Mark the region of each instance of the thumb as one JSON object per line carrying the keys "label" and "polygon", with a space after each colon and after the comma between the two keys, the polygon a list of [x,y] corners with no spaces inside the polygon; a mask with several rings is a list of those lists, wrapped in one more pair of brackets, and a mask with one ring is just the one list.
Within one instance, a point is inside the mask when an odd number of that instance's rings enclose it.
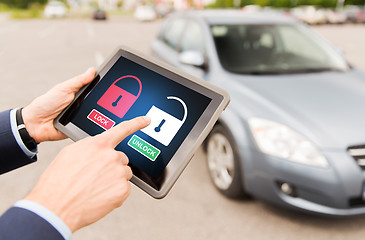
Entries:
{"label": "thumb", "polygon": [[61,85],[62,88],[72,92],[74,93],[78,92],[80,88],[89,83],[94,79],[96,70],[92,67],[83,73],[64,82]]}
{"label": "thumb", "polygon": [[145,116],[140,116],[142,117],[137,117],[131,120],[125,121],[112,128],[97,136],[96,137],[103,139],[103,141],[109,142],[111,147],[115,147],[123,140],[128,136],[137,131],[146,127],[150,124],[151,120],[149,117]]}

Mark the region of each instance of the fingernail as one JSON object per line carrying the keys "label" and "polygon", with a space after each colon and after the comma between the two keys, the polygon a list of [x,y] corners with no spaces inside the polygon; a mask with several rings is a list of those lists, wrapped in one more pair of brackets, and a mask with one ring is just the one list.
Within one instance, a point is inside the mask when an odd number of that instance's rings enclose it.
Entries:
{"label": "fingernail", "polygon": [[150,117],[146,116],[143,116],[144,120],[149,124],[151,121]]}
{"label": "fingernail", "polygon": [[86,71],[86,73],[90,73],[88,72],[93,71],[93,67],[89,67]]}

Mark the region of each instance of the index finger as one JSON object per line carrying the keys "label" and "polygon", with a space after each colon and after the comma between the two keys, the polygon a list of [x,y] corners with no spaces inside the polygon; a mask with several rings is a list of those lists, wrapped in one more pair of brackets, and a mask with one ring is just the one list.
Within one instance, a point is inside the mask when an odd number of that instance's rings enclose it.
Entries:
{"label": "index finger", "polygon": [[127,121],[125,121],[110,129],[106,131],[98,136],[100,138],[105,138],[103,139],[108,142],[112,145],[111,146],[115,147],[125,138],[135,132],[146,127],[150,124],[151,121],[149,117],[145,116],[141,116]]}

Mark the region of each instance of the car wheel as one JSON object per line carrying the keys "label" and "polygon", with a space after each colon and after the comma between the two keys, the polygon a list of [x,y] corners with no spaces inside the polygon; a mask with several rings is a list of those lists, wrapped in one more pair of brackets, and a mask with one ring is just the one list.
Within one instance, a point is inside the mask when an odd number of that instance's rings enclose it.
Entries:
{"label": "car wheel", "polygon": [[216,188],[223,194],[228,197],[233,198],[241,198],[247,196],[244,192],[242,185],[242,175],[240,169],[239,156],[233,137],[224,127],[220,125],[216,125],[211,132],[208,137],[206,142],[207,162],[210,176]]}

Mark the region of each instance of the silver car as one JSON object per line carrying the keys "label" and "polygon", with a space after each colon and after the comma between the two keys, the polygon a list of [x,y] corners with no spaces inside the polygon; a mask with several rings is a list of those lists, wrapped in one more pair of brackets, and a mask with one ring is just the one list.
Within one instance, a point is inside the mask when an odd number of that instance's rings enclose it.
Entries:
{"label": "silver car", "polygon": [[205,143],[209,171],[212,181],[218,190],[225,195],[232,198],[252,196],[263,201],[298,210],[336,216],[365,214],[365,196],[364,192],[365,172],[365,75],[348,64],[341,54],[325,40],[316,34],[306,25],[288,16],[251,14],[230,10],[213,10],[211,11],[196,11],[173,14],[164,21],[158,35],[152,44],[152,52],[154,56],[175,66],[227,90],[231,95],[231,103],[209,135]]}
{"label": "silver car", "polygon": [[67,13],[67,9],[65,4],[61,2],[57,1],[53,0],[55,1],[50,1],[46,6],[44,10],[44,16],[47,18],[60,18],[65,17]]}

